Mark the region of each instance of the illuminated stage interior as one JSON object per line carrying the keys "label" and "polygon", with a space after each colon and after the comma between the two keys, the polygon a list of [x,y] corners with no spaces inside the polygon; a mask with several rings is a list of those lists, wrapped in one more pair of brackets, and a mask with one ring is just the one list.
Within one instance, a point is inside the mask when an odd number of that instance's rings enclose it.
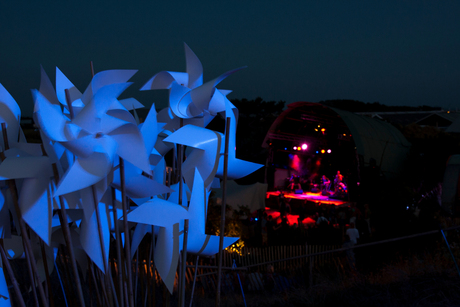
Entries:
{"label": "illuminated stage interior", "polygon": [[[337,207],[347,207],[351,205],[351,202],[343,200],[333,199],[327,196],[321,195],[321,193],[305,192],[301,194],[289,193],[285,192],[284,195],[290,205],[292,214],[287,214],[289,225],[292,225],[298,222],[299,215],[297,214],[301,206],[303,206],[307,217],[301,222],[305,225],[313,225],[316,223],[314,219],[308,217],[319,211],[324,207],[328,207],[332,206]],[[266,202],[267,206],[265,209],[266,213],[279,223],[281,223],[278,201],[280,191],[266,192]]]}
{"label": "illuminated stage interior", "polygon": [[[266,163],[270,168],[266,175],[266,181],[269,185],[270,190],[300,190],[307,192],[299,195],[290,194],[289,198],[339,205],[345,203],[322,195],[318,193],[310,193],[310,191],[318,191],[321,187],[323,176],[330,181],[329,191],[337,191],[334,180],[339,170],[343,177],[342,182],[351,189],[355,188],[359,176],[357,176],[359,166],[356,153],[356,146],[349,128],[341,118],[336,111],[322,104],[303,102],[292,103],[275,121],[266,136],[263,145],[269,152]],[[296,183],[296,188],[288,186]]]}

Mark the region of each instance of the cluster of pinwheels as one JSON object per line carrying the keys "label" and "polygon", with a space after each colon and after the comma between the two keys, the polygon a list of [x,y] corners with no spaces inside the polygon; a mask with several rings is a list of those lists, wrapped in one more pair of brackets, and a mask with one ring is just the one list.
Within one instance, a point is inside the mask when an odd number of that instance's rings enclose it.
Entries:
{"label": "cluster of pinwheels", "polygon": [[[42,68],[40,89],[31,91],[35,102],[34,121],[40,132],[43,144],[27,143],[19,125],[20,109],[9,93],[0,85],[0,119],[4,132],[0,139],[4,156],[0,165],[0,184],[4,187],[0,191],[0,234],[9,258],[20,257],[22,253],[21,230],[15,228],[21,218],[32,230],[30,241],[44,241],[48,261],[52,269],[58,245],[64,243],[63,224],[57,213],[61,209],[65,209],[76,260],[82,268],[87,266],[88,256],[102,271],[106,270],[111,246],[119,237],[114,236],[114,229],[123,223],[122,195],[129,199],[127,213],[131,235],[131,255],[133,255],[145,234],[150,232],[157,237],[154,255],[156,267],[168,289],[172,291],[179,255],[182,248],[184,220],[189,219],[187,252],[199,255],[213,255],[219,251],[219,237],[205,234],[205,228],[208,199],[212,188],[219,186],[219,178],[224,177],[224,154],[225,134],[205,128],[215,116],[230,118],[227,175],[229,179],[241,178],[258,169],[261,165],[237,159],[235,155],[235,137],[239,112],[225,96],[231,91],[216,89],[219,82],[239,69],[228,72],[211,81],[203,83],[203,70],[200,61],[186,44],[186,72],[163,71],[152,77],[140,90],[169,89],[169,106],[157,113],[153,104],[144,122],[140,123],[136,113],[137,108],[143,107],[135,98],[117,99],[131,83],[127,81],[135,74],[135,70],[110,70],[95,74],[86,90],[82,94],[58,68],[54,87]],[[165,155],[171,151],[178,152],[179,147],[185,150],[185,160],[180,155],[176,159],[181,165],[180,178],[175,182],[170,180]],[[5,280],[1,275],[0,282],[0,297],[8,298]],[[14,209],[15,196],[11,194],[12,181],[17,191],[18,213]],[[235,242],[238,238],[225,237],[224,248]],[[39,266],[40,275],[44,279],[43,268]],[[39,248],[41,244],[32,244],[32,248]]]}

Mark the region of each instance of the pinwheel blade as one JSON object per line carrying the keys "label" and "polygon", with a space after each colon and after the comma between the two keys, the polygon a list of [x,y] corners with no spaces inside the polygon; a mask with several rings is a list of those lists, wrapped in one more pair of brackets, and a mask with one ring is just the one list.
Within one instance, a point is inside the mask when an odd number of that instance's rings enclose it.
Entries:
{"label": "pinwheel blade", "polygon": [[108,215],[106,211],[106,205],[100,202],[98,205],[99,208],[101,227],[103,235],[103,242],[105,250],[105,259],[103,259],[103,254],[101,248],[101,242],[98,233],[98,224],[95,210],[89,219],[84,218],[81,224],[80,241],[84,249],[87,254],[98,267],[103,272],[105,272],[104,266],[105,268],[104,262],[108,263],[108,254],[110,243],[110,235],[109,226]]}
{"label": "pinwheel blade", "polygon": [[61,71],[57,66],[56,68],[56,95],[58,99],[61,104],[67,107],[67,101],[66,97],[65,90],[68,90],[70,97],[70,102],[72,103],[76,100],[81,98],[82,94],[74,85]]}

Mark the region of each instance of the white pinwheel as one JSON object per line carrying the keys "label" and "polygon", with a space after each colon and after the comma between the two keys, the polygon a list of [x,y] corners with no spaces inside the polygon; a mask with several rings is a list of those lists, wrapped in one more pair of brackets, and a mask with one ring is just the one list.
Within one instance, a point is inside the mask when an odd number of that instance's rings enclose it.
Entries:
{"label": "white pinwheel", "polygon": [[[4,151],[5,160],[0,165],[0,180],[20,180],[20,189],[18,193],[19,198],[18,202],[22,217],[27,224],[39,235],[46,244],[50,245],[51,231],[51,221],[53,206],[53,200],[47,192],[51,192],[50,177],[52,176],[51,165],[49,158],[42,156],[42,151],[39,144],[27,144],[19,124],[19,119],[22,115],[19,107],[14,99],[0,83],[0,122],[5,124],[8,140],[2,140],[2,146],[8,144],[9,149]],[[1,197],[1,201],[0,220],[2,225],[0,228],[0,237],[3,238],[10,235],[9,218],[7,202],[11,197]],[[17,219],[15,210],[11,210],[11,214]]]}
{"label": "white pinwheel", "polygon": [[60,105],[53,104],[39,91],[34,90],[33,94],[35,102],[35,115],[39,125],[44,134],[54,142],[58,142],[75,155],[77,158],[73,164],[67,171],[60,183],[55,195],[61,195],[88,187],[103,179],[112,169],[116,157],[119,156],[150,175],[151,171],[143,137],[132,116],[116,98],[131,84],[126,82],[136,71],[130,70],[114,70],[99,73],[95,75],[90,85],[80,99],[84,105],[74,118],[70,119],[62,113]]}
{"label": "white pinwheel", "polygon": [[[243,160],[236,158],[236,134],[238,118],[238,110],[229,100],[225,98],[225,113],[227,118],[230,118],[230,127],[226,125],[225,130],[229,129],[228,133],[229,137],[228,144],[228,168],[227,177],[230,179],[238,179],[246,176],[252,173],[262,167],[263,165]],[[222,178],[224,173],[224,156],[222,155],[219,161],[219,166],[216,173],[216,177]],[[223,154],[225,150],[224,144],[222,145],[221,152]]]}
{"label": "white pinwheel", "polygon": [[140,90],[170,89],[169,100],[169,105],[172,112],[176,117],[187,119],[205,115],[205,113],[215,116],[218,112],[222,111],[222,98],[226,96],[230,91],[217,89],[216,86],[223,80],[230,75],[244,68],[245,67],[238,68],[227,72],[214,79],[203,84],[203,68],[201,63],[193,51],[184,43],[185,48],[186,62],[186,73],[182,72],[162,71],[151,78]]}
{"label": "white pinwheel", "polygon": [[[183,246],[183,238],[182,231],[184,228],[184,220],[189,218],[189,229],[187,247],[187,252],[193,254],[209,256],[216,254],[219,250],[219,236],[209,235],[205,234],[205,227],[207,212],[207,207],[209,194],[206,190],[203,179],[198,169],[194,169],[194,183],[190,198],[190,204],[188,208],[159,198],[155,198],[146,202],[128,214],[128,221],[158,226],[160,226],[155,253],[155,260],[157,264],[157,269],[170,292],[172,292],[179,254]],[[224,237],[224,243],[223,248],[226,248],[240,238]]]}

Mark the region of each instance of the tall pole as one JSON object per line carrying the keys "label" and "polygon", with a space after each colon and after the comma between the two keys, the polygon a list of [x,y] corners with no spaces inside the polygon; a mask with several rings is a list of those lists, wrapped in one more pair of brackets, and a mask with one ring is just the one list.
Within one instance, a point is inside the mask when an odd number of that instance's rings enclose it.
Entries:
{"label": "tall pole", "polygon": [[[14,275],[11,267],[3,248],[3,239],[1,239],[0,248],[1,260],[2,258],[3,265],[6,269],[15,292],[17,299],[18,306],[23,307],[25,307],[24,299],[23,299],[19,286],[19,284],[16,279]],[[9,300],[12,300],[11,296]]]}
{"label": "tall pole", "polygon": [[[75,276],[75,280],[77,288],[77,292],[80,302],[80,306],[84,307],[85,303],[77,266],[70,231],[67,220],[67,214],[65,206],[63,195],[59,195],[59,201],[62,208],[58,211],[59,219],[60,217],[61,227],[63,232],[67,247],[69,256],[71,261],[72,270]],[[65,96],[69,111],[71,120],[74,118],[74,114],[69,90],[65,88]],[[52,166],[53,169],[54,179],[57,186],[60,180],[58,171],[57,166],[54,162]]]}
{"label": "tall pole", "polygon": [[[178,303],[179,307],[183,307],[185,303],[184,301],[185,297],[185,275],[187,247],[188,223],[188,218],[184,222],[184,236],[182,253],[178,285],[178,293],[179,299]],[[179,196],[178,201],[179,205],[183,205],[182,193],[183,193],[182,167],[183,157],[183,145],[177,145],[177,175],[179,182]],[[183,126],[183,118],[180,118],[180,128],[184,127]]]}
{"label": "tall pole", "polygon": [[184,231],[183,248],[182,252],[181,269],[180,276],[180,283],[179,290],[180,288],[179,299],[179,307],[184,307],[185,305],[185,280],[186,270],[187,248],[188,238],[189,220],[185,218],[184,223]]}
{"label": "tall pole", "polygon": [[[179,182],[179,205],[182,205],[183,182],[182,177],[182,172],[183,152],[183,145],[178,145],[177,148],[177,175]],[[183,126],[183,120],[184,119],[180,118],[180,128],[184,127]]]}
{"label": "tall pole", "polygon": [[126,200],[125,172],[124,169],[124,161],[120,156],[119,160],[120,174],[121,187],[122,197],[123,219],[124,232],[125,246],[125,257],[126,265],[128,280],[128,292],[129,306],[134,307],[134,301],[132,279],[131,252],[130,241],[130,237],[127,213],[128,213],[128,208]]}
{"label": "tall pole", "polygon": [[[100,246],[103,259],[104,270],[105,277],[104,275],[104,280],[105,286],[109,291],[108,297],[109,301],[107,302],[111,305],[118,307],[118,300],[116,296],[116,292],[113,286],[113,282],[111,274],[111,269],[106,261],[108,258],[108,251],[105,250],[105,247],[102,227],[101,222],[101,214],[99,211],[99,200],[98,200],[96,187],[97,186],[93,185],[91,186],[92,190],[93,198],[95,209],[98,231],[100,242]],[[92,60],[90,66],[92,78],[94,78],[95,73],[94,72],[94,68]],[[70,109],[72,109],[71,104],[70,105]]]}
{"label": "tall pole", "polygon": [[220,238],[219,243],[218,266],[218,272],[217,277],[218,285],[217,283],[216,306],[218,307],[220,306],[220,302],[222,271],[222,255],[225,227],[226,200],[226,190],[227,178],[228,162],[229,140],[230,122],[230,117],[227,117],[226,120],[225,146],[224,159],[223,180],[222,187],[222,194],[221,213],[221,217]]}
{"label": "tall pole", "polygon": [[119,306],[124,307],[124,295],[123,297],[124,292],[123,273],[122,274],[123,269],[123,265],[121,253],[121,245],[120,243],[121,239],[118,222],[118,218],[116,200],[116,195],[115,188],[112,187],[112,201],[114,220],[114,225],[116,242],[117,264],[118,291]]}

